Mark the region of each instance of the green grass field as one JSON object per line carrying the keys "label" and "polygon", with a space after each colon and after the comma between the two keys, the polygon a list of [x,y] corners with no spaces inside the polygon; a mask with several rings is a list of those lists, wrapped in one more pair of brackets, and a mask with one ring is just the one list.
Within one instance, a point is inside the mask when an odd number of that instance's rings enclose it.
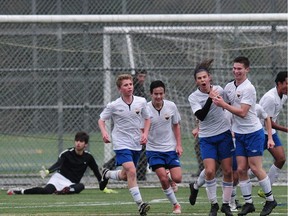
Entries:
{"label": "green grass field", "polygon": [[[0,215],[69,215],[90,215],[117,216],[126,215],[124,216],[138,215],[137,208],[130,195],[127,189],[116,189],[119,194],[105,194],[97,189],[87,189],[77,195],[7,195],[5,190],[0,190]],[[206,196],[205,189],[201,188],[199,192],[197,201],[195,205],[191,206],[188,201],[189,193],[188,187],[180,187],[176,195],[182,207],[182,215],[191,215],[204,216],[209,214],[210,206]],[[141,188],[141,191],[143,199],[151,204],[151,208],[148,215],[154,216],[161,215],[173,215],[171,206],[160,188]],[[278,205],[271,215],[287,215],[287,186],[274,186],[273,189]],[[255,186],[253,189],[253,195],[254,204],[256,208],[256,212],[248,215],[250,216],[259,215],[263,205],[263,199],[257,196],[257,190],[260,188]],[[221,203],[220,193],[221,189],[218,186],[218,202]],[[238,188],[238,196],[241,203],[243,200],[240,196],[240,191]],[[224,215],[219,211],[219,215]],[[233,215],[237,215],[236,211]]]}

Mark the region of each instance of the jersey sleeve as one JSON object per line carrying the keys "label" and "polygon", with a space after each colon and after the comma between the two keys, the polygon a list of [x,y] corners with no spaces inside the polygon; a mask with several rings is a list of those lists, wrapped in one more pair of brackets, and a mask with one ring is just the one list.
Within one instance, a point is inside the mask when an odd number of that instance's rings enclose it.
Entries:
{"label": "jersey sleeve", "polygon": [[274,115],[275,111],[275,106],[273,97],[267,96],[266,97],[262,97],[261,101],[260,99],[261,104],[260,104],[268,115],[272,117]]}
{"label": "jersey sleeve", "polygon": [[254,87],[253,86],[249,86],[251,87],[245,89],[245,91],[243,91],[243,95],[241,100],[240,103],[243,104],[247,104],[251,106],[254,102],[254,98],[256,98],[256,92]]}
{"label": "jersey sleeve", "polygon": [[101,113],[100,115],[100,119],[106,121],[110,119],[112,115],[113,107],[113,103],[108,103],[104,109]]}
{"label": "jersey sleeve", "polygon": [[99,183],[101,181],[101,177],[102,177],[100,173],[99,168],[94,158],[90,153],[89,156],[90,154],[90,158],[89,165],[88,165],[93,172]]}

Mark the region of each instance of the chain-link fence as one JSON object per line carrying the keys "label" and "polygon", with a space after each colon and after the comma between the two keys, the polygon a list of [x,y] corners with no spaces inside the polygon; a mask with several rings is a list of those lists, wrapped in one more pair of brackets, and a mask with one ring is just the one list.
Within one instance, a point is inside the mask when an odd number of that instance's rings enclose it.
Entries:
{"label": "chain-link fence", "polygon": [[[212,74],[213,82],[223,86],[232,78],[232,60],[239,55],[248,56],[251,62],[251,71],[248,77],[256,87],[258,99],[267,91],[275,85],[274,80],[276,72],[287,69],[287,22],[204,22],[139,23],[46,23],[0,23],[0,47],[1,51],[0,72],[0,111],[0,161],[1,185],[26,184],[43,184],[42,180],[31,177],[37,174],[42,165],[49,166],[56,161],[58,154],[66,148],[74,145],[73,139],[76,132],[80,130],[87,131],[91,137],[89,148],[100,166],[114,154],[109,145],[103,145],[97,124],[99,115],[106,103],[119,96],[114,82],[117,75],[124,72],[133,73],[135,69],[146,69],[148,73],[145,85],[147,92],[151,80],[162,79],[167,87],[166,97],[177,104],[182,118],[181,122],[184,153],[181,159],[185,182],[190,181],[191,175],[198,173],[198,164],[191,131],[194,126],[194,118],[187,99],[190,93],[196,89],[192,71],[198,62],[206,58],[214,58]],[[282,1],[250,1],[171,1],[134,1],[87,1],[44,1],[28,0],[24,1],[1,1],[1,14],[127,14],[244,13],[280,13],[287,12],[287,1]],[[280,124],[287,125],[287,106],[280,116]],[[264,165],[267,170],[274,160],[267,153]],[[88,172],[84,182],[96,181]],[[286,134],[279,133],[283,143],[287,144]],[[154,174],[147,173],[149,182]],[[281,178],[280,182],[287,183],[287,178]]]}

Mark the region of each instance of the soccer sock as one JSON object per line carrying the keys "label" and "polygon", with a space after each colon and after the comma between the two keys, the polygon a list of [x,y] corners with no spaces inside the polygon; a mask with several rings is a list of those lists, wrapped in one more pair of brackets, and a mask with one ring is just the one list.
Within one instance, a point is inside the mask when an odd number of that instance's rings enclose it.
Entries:
{"label": "soccer sock", "polygon": [[119,175],[121,171],[122,170],[115,170],[111,171],[111,170],[107,172],[105,177],[107,177],[111,179],[118,180],[120,180]]}
{"label": "soccer sock", "polygon": [[207,196],[210,202],[213,204],[217,203],[217,198],[216,193],[217,189],[216,180],[215,178],[211,180],[205,180],[206,186],[206,190]]}
{"label": "soccer sock", "polygon": [[200,173],[197,179],[196,184],[194,184],[194,189],[198,190],[200,187],[204,185],[205,181],[205,169],[203,169]]}
{"label": "soccer sock", "polygon": [[231,199],[231,197],[233,189],[233,182],[227,182],[223,181],[222,183],[222,187],[223,195],[222,194],[223,203],[229,203],[229,202]]}
{"label": "soccer sock", "polygon": [[270,181],[271,185],[276,181],[277,181],[279,175],[280,169],[273,164],[270,168],[268,174]]}
{"label": "soccer sock", "polygon": [[136,187],[130,188],[129,191],[133,199],[136,203],[138,206],[142,203],[142,199],[139,188],[137,185]]}
{"label": "soccer sock", "polygon": [[252,184],[250,180],[251,179],[247,179],[249,180],[239,181],[239,185],[241,190],[242,195],[246,203],[253,203],[252,196],[251,197],[252,188]]}
{"label": "soccer sock", "polygon": [[175,205],[177,202],[178,204],[177,199],[173,190],[172,187],[167,188],[169,189],[163,190],[163,191],[166,196],[170,202],[171,204]]}
{"label": "soccer sock", "polygon": [[233,186],[233,189],[232,190],[230,203],[235,203],[236,201],[237,190],[237,186]]}
{"label": "soccer sock", "polygon": [[248,175],[250,179],[257,177],[255,175],[249,167],[248,171]]}
{"label": "soccer sock", "polygon": [[268,176],[266,176],[263,180],[259,181],[259,185],[260,185],[265,194],[266,200],[269,201],[273,201],[274,199],[274,197],[272,193],[271,185],[270,180]]}

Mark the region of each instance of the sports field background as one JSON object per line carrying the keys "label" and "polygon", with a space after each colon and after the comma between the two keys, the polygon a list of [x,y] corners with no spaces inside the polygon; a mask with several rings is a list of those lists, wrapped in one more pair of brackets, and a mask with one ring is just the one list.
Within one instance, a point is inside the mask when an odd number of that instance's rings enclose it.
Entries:
{"label": "sports field background", "polygon": [[[136,204],[132,200],[127,188],[117,189],[118,194],[105,194],[99,190],[94,188],[95,189],[86,189],[81,193],[77,195],[6,195],[6,191],[0,190],[0,215],[45,215],[49,216],[64,215],[81,215],[114,216],[130,216],[138,215]],[[210,209],[210,205],[207,199],[205,188],[200,188],[196,204],[192,207],[188,201],[189,193],[188,187],[180,187],[176,195],[182,207],[182,215],[188,215],[201,216],[208,215]],[[163,215],[172,215],[172,207],[166,198],[160,187],[140,187],[143,199],[151,204],[151,209],[148,215],[154,216]],[[271,215],[287,216],[287,186],[278,186],[273,188],[273,191],[278,204]],[[257,194],[259,187],[255,186],[253,189],[253,201],[257,211],[248,215],[254,216],[259,215],[262,208],[264,199],[258,197]],[[218,201],[221,205],[221,197],[220,193],[221,189],[218,185]],[[240,191],[238,188],[238,198],[241,203],[243,203],[243,199],[240,195]],[[222,214],[219,210],[219,215],[223,215]],[[236,211],[233,215],[237,215]]]}

